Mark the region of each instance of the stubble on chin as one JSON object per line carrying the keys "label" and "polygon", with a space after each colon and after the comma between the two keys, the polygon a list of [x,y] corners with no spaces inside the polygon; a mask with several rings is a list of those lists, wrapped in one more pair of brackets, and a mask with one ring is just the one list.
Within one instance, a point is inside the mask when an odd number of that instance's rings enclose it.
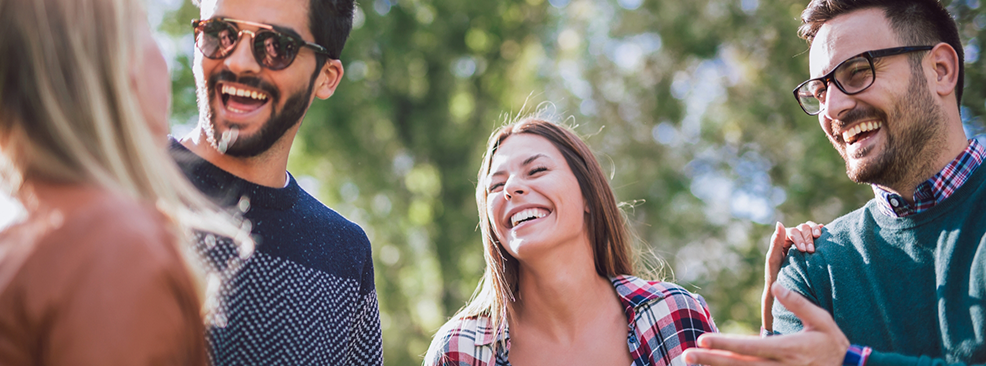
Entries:
{"label": "stubble on chin", "polygon": [[936,103],[927,85],[923,83],[922,75],[912,73],[910,82],[904,94],[898,95],[897,102],[892,111],[883,114],[885,141],[883,151],[869,161],[862,160],[864,156],[873,154],[874,146],[858,150],[854,156],[848,156],[845,148],[838,150],[846,162],[847,175],[853,182],[889,187],[896,187],[918,175],[927,175],[928,169],[934,169],[932,155],[943,147],[945,143],[943,123],[945,119],[942,107]]}

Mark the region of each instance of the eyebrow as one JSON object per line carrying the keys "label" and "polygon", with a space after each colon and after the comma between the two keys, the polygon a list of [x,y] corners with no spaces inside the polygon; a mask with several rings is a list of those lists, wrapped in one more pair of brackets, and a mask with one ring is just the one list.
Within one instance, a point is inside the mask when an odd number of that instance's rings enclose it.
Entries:
{"label": "eyebrow", "polygon": [[[521,165],[523,166],[527,166],[528,165],[537,159],[543,157],[547,157],[546,155],[539,153],[536,154],[524,160]],[[492,177],[505,174],[505,171],[501,170],[499,171],[498,171],[488,175],[488,177]]]}
{"label": "eyebrow", "polygon": [[539,154],[536,154],[523,161],[522,165],[525,166],[529,164],[535,160],[541,157],[545,157],[545,155],[543,154],[537,153]]}

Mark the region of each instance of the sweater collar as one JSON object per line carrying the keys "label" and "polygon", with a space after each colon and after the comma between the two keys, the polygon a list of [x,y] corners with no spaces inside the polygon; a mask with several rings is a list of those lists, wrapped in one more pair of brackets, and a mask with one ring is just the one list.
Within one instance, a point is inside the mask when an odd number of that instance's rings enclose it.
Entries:
{"label": "sweater collar", "polygon": [[190,181],[202,192],[224,207],[236,206],[240,209],[259,208],[283,211],[292,208],[300,196],[301,189],[296,179],[288,172],[288,185],[283,188],[275,188],[263,186],[250,182],[225,171],[195,154],[184,146],[174,138],[170,138],[170,149],[171,155]]}

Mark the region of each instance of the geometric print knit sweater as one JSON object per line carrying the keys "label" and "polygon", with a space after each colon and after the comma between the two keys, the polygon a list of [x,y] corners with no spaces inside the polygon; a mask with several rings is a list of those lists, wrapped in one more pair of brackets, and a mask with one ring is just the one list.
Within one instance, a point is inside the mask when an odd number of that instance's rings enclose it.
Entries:
{"label": "geometric print knit sweater", "polygon": [[[171,154],[191,182],[200,190],[224,207],[238,206],[252,226],[251,232],[256,244],[255,252],[221,285],[219,306],[210,317],[207,333],[210,359],[216,365],[382,365],[382,341],[370,243],[360,227],[324,205],[301,188],[292,175],[285,188],[273,188],[257,185],[239,178],[202,159],[172,139]],[[221,268],[232,255],[227,242],[220,239],[217,245],[209,245],[205,255]],[[217,240],[202,234],[200,240],[207,242]]]}

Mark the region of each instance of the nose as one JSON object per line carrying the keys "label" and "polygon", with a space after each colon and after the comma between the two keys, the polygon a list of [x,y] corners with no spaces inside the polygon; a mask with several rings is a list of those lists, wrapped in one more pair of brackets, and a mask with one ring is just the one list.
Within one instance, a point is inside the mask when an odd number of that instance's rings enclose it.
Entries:
{"label": "nose", "polygon": [[527,193],[528,189],[521,178],[514,176],[509,178],[504,184],[503,190],[504,196],[508,200],[516,196],[523,195]]}
{"label": "nose", "polygon": [[[228,70],[238,75],[249,73],[255,74],[260,72],[261,67],[253,55],[252,45],[253,41],[254,33],[249,31],[244,30],[239,33],[238,41],[232,53],[223,60]],[[248,34],[251,39],[246,39]]]}
{"label": "nose", "polygon": [[831,81],[830,84],[826,91],[825,100],[821,105],[823,109],[821,113],[828,119],[831,120],[840,119],[841,114],[854,108],[856,102],[853,97],[844,93]]}

